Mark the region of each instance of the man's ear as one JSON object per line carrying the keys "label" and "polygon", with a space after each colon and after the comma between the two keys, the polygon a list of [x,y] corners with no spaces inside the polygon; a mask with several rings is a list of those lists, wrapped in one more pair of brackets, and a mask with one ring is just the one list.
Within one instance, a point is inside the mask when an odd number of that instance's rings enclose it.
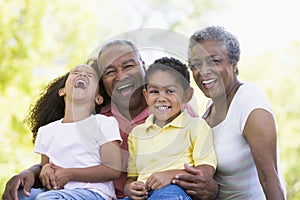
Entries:
{"label": "man's ear", "polygon": [[191,100],[193,96],[194,90],[192,87],[190,87],[186,89],[185,92],[185,96],[183,102],[183,103],[187,103]]}
{"label": "man's ear", "polygon": [[65,96],[65,93],[64,88],[61,88],[60,90],[59,88],[58,95],[61,97]]}
{"label": "man's ear", "polygon": [[95,101],[97,105],[101,105],[102,104],[104,100],[102,96],[101,95],[98,95],[95,97]]}

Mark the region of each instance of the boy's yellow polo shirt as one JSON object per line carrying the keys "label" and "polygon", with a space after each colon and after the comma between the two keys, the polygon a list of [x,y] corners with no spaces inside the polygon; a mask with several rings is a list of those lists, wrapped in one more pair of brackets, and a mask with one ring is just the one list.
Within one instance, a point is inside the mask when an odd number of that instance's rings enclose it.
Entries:
{"label": "boy's yellow polo shirt", "polygon": [[138,176],[138,180],[144,182],[155,172],[176,169],[184,169],[184,163],[188,163],[189,165],[196,166],[204,164],[210,165],[216,168],[217,162],[216,156],[213,145],[213,139],[211,130],[207,123],[201,118],[193,118],[184,110],[178,117],[168,124],[161,128],[151,122],[153,122],[153,115],[150,115],[146,120],[144,124],[141,124],[135,127],[129,135],[128,140],[128,148],[130,155],[128,162],[128,177],[133,177]]}

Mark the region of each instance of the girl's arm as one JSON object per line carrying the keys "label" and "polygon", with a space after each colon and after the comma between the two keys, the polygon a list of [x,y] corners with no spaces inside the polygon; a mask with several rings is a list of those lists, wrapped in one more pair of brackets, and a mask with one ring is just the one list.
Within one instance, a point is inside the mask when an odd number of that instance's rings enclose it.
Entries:
{"label": "girl's arm", "polygon": [[102,162],[101,164],[95,166],[83,168],[64,168],[57,166],[53,165],[55,172],[56,180],[59,185],[71,181],[87,182],[91,183],[100,182],[104,182],[113,180],[119,178],[121,174],[121,155],[119,147],[119,141],[113,141],[102,145],[100,151]]}
{"label": "girl's arm", "polygon": [[275,123],[273,116],[265,110],[261,109],[257,109],[251,112],[248,118],[244,129],[243,134],[250,146],[251,150],[258,173],[260,182],[262,186],[267,199],[280,200],[284,199],[284,195],[283,190],[280,183],[277,168],[277,135]]}

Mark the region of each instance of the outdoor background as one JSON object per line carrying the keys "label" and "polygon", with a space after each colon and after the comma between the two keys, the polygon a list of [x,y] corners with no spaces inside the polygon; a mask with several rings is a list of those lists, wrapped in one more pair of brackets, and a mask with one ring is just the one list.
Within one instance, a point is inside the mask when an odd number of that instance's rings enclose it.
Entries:
{"label": "outdoor background", "polygon": [[[122,1],[112,0],[75,0],[71,1],[63,0],[0,0],[0,146],[0,194],[2,194],[7,180],[15,174],[39,162],[39,157],[33,153],[33,145],[31,141],[31,133],[22,122],[30,105],[34,101],[42,87],[51,80],[64,73],[72,67],[86,60],[89,55],[100,45],[111,38],[125,32],[145,28],[154,28],[170,30],[189,37],[196,30],[208,25],[221,25],[237,36],[241,44],[241,59],[239,63],[239,80],[255,82],[267,95],[272,105],[277,118],[281,163],[287,185],[288,199],[300,199],[300,108],[299,104],[300,94],[300,28],[298,20],[300,16],[298,11],[297,1],[289,0],[198,0],[127,0]],[[200,105],[204,105],[206,101],[194,84],[196,92],[196,102]],[[148,65],[158,57],[145,55],[144,59]],[[203,108],[199,106],[199,112],[203,113]]]}

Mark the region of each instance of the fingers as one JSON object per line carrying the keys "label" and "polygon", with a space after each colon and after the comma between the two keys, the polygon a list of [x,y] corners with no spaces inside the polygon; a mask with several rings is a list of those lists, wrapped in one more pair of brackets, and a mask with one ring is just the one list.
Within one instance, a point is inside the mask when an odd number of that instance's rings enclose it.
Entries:
{"label": "fingers", "polygon": [[30,183],[27,181],[25,181],[23,190],[25,195],[25,196],[29,197],[30,195],[31,188],[33,184],[34,183]]}
{"label": "fingers", "polygon": [[201,171],[198,169],[194,167],[190,166],[186,163],[184,165],[185,170],[190,173],[196,175],[200,173]]}

